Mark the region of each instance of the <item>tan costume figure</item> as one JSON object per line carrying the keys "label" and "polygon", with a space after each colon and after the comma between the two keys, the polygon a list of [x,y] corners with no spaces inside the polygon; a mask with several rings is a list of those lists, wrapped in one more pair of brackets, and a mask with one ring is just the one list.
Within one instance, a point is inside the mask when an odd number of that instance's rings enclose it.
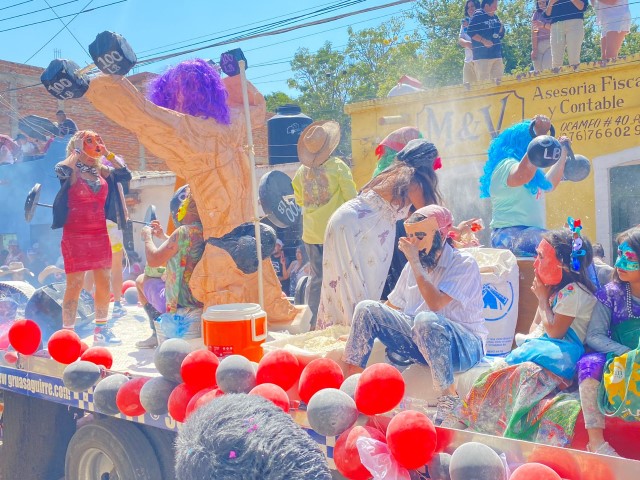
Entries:
{"label": "tan costume figure", "polygon": [[[228,93],[231,123],[227,125],[160,107],[148,100],[126,78],[119,76],[101,76],[92,80],[86,96],[97,109],[114,122],[135,133],[145,148],[165,161],[171,170],[185,179],[200,210],[204,236],[220,238],[242,224],[251,221],[253,217],[250,162],[245,151],[246,135],[240,77],[228,77],[223,80]],[[257,273],[243,274],[226,250],[207,244],[203,257],[193,272],[190,284],[193,295],[207,307],[212,305],[249,302],[258,304],[258,290]],[[297,311],[283,295],[275,271],[268,260],[263,265],[264,293],[264,307],[270,322],[287,323],[293,320]],[[265,99],[254,86],[249,83],[248,88],[252,127],[263,126],[266,108]]]}

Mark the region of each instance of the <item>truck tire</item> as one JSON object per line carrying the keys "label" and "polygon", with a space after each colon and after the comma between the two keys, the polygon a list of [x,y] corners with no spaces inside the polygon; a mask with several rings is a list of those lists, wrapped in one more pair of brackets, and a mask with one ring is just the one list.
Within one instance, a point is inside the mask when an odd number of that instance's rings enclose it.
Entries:
{"label": "truck tire", "polygon": [[160,466],[161,472],[161,476],[158,480],[176,480],[175,469],[175,454],[174,445],[176,433],[171,431],[146,425],[138,425],[148,439],[154,450]]}
{"label": "truck tire", "polygon": [[83,480],[88,479],[105,480],[109,479],[130,480],[157,480],[161,478],[160,467],[153,448],[143,433],[133,424],[127,421],[114,419],[98,419],[79,428],[70,441],[66,452],[65,463],[65,480]]}

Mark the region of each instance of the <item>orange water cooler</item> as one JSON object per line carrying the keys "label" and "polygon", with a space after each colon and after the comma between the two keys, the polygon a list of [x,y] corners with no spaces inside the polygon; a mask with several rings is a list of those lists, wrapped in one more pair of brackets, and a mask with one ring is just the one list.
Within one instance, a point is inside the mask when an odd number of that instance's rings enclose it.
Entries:
{"label": "orange water cooler", "polygon": [[236,354],[241,355],[254,362],[259,362],[263,355],[262,345],[267,337],[267,315],[258,304],[246,303],[239,303],[214,306],[207,308],[202,317],[203,340],[208,349],[220,357]]}

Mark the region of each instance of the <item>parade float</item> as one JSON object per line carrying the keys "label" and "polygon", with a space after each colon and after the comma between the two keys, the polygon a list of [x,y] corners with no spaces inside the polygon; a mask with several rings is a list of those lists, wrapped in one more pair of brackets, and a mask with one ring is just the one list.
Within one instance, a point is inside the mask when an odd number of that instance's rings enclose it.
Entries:
{"label": "parade float", "polygon": [[[3,449],[4,472],[11,478],[93,478],[174,479],[172,443],[180,424],[207,401],[226,393],[248,393],[265,397],[290,414],[318,443],[331,467],[347,478],[381,478],[410,479],[411,475],[437,479],[550,479],[595,480],[636,478],[638,465],[635,461],[586,453],[584,432],[577,426],[572,448],[562,448],[434,426],[429,418],[436,401],[427,367],[416,365],[400,368],[389,365],[382,345],[378,343],[364,373],[346,378],[341,356],[348,327],[332,327],[324,331],[306,332],[305,320],[295,309],[274,306],[262,282],[271,285],[270,272],[263,273],[260,217],[256,203],[260,195],[263,210],[285,224],[300,213],[291,203],[287,181],[275,175],[259,187],[254,180],[250,136],[237,161],[245,162],[244,194],[253,201],[244,207],[244,235],[253,238],[252,248],[242,252],[256,263],[255,269],[236,274],[247,286],[239,301],[217,302],[207,290],[209,301],[202,320],[202,339],[162,338],[156,351],[135,349],[133,343],[144,334],[140,321],[113,326],[125,342],[113,348],[88,347],[91,336],[62,329],[60,316],[49,317],[59,328],[43,329],[41,320],[17,317],[2,340],[6,352],[0,370],[0,388],[4,390]],[[504,252],[479,248],[474,253],[482,271],[486,318],[492,322],[489,353],[497,356],[509,352],[515,335],[533,314],[528,291],[532,276],[530,265]],[[354,118],[355,171],[363,179],[370,173],[363,141],[379,142],[379,127],[400,121],[421,126],[421,114],[440,115],[431,105],[420,109],[413,96],[348,107]],[[87,79],[74,75],[78,66],[56,60],[43,76],[46,85],[58,98],[73,99],[90,89]],[[135,56],[121,37],[109,36],[109,50],[89,48],[105,74],[124,73],[135,63]],[[500,130],[502,126],[531,116],[524,103],[506,115],[511,99],[523,99],[515,89],[499,97],[503,109],[494,120],[492,104],[477,107],[489,128],[486,135]],[[241,78],[240,131],[250,132],[250,113],[242,52],[234,51],[220,61]],[[613,422],[610,429],[619,440],[614,446],[625,456],[638,459],[638,450],[630,440],[638,431]],[[443,124],[429,116],[425,129],[434,140],[453,129],[453,114],[445,110]],[[455,378],[462,396],[490,364],[492,359]],[[463,218],[476,197],[454,201],[453,209]],[[480,128],[468,108],[461,118],[463,129]],[[571,122],[552,119],[565,132]],[[211,192],[210,187],[199,177],[204,192]],[[460,171],[469,168],[463,164],[451,166]],[[469,101],[478,102],[479,91]],[[178,173],[193,174],[188,168]],[[206,175],[216,170],[212,164]]]}

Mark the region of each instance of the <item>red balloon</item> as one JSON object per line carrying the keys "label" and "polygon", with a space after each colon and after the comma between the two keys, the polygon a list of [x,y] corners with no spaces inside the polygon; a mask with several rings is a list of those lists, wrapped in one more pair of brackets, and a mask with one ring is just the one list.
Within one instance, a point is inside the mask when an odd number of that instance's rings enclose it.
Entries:
{"label": "red balloon", "polygon": [[37,351],[40,345],[41,339],[41,331],[39,327],[34,321],[26,319],[22,319],[14,322],[10,328],[8,334],[9,341],[12,347],[18,352],[24,355],[31,355]]}
{"label": "red balloon", "polygon": [[339,365],[333,360],[326,358],[320,358],[314,360],[307,365],[302,372],[299,382],[299,394],[302,401],[307,404],[313,395],[324,388],[332,388],[339,389],[344,379],[343,373]]}
{"label": "red balloon", "polygon": [[89,347],[88,344],[83,341],[81,341],[81,356],[87,351]]}
{"label": "red balloon", "polygon": [[198,400],[207,394],[218,391],[218,388],[208,388],[200,390],[189,400],[185,413],[185,419],[189,418],[192,413],[199,408],[203,404],[198,404]]}
{"label": "red balloon", "polygon": [[385,437],[390,421],[391,421],[391,417],[380,415],[369,416],[369,417],[365,425],[366,426],[374,428],[380,431]]}
{"label": "red balloon", "polygon": [[253,388],[249,393],[249,395],[256,395],[261,396],[272,402],[286,413],[288,413],[290,408],[290,400],[286,392],[278,385],[267,383],[263,383]]}
{"label": "red balloon", "polygon": [[437,441],[436,429],[431,421],[427,416],[420,412],[408,410],[399,413],[390,421],[386,435],[387,443],[391,452],[400,465],[408,469],[417,469],[427,464],[434,454]]}
{"label": "red balloon", "polygon": [[13,364],[17,363],[18,357],[15,351],[6,351],[4,355],[4,359],[7,363],[12,364]]}
{"label": "red balloon", "polygon": [[188,406],[187,404],[186,418],[188,418],[189,414],[194,412],[217,397],[224,395],[224,392],[217,388],[213,388],[209,389],[206,389],[199,392],[190,400]]}
{"label": "red balloon", "polygon": [[398,405],[404,396],[405,388],[404,380],[400,372],[391,365],[383,363],[379,363],[366,368],[359,377],[355,392],[355,400],[358,410],[365,415],[372,415],[381,414],[390,411]]}
{"label": "red balloon", "polygon": [[441,453],[445,452],[449,447],[453,441],[455,436],[455,431],[452,429],[437,427],[436,426],[437,440],[435,449],[435,453]]}
{"label": "red balloon", "polygon": [[333,452],[333,457],[336,467],[341,474],[350,480],[367,480],[372,477],[370,472],[362,465],[356,443],[357,439],[361,437],[371,438],[385,443],[385,436],[376,428],[364,426],[354,426],[342,433],[336,442]]}
{"label": "red balloon", "polygon": [[302,370],[297,358],[290,352],[281,349],[269,352],[260,360],[256,375],[257,385],[269,383],[277,385],[287,392],[299,379]]}
{"label": "red balloon", "polygon": [[138,377],[128,381],[121,386],[116,395],[116,404],[121,413],[127,416],[133,417],[142,415],[146,412],[140,401],[140,391],[145,383],[152,378],[147,377]]}
{"label": "red balloon", "polygon": [[182,362],[181,367],[181,374],[183,381],[191,388],[197,391],[207,388],[211,388],[216,386],[216,372],[220,361],[214,353],[208,350],[201,349],[192,352],[187,355]]}
{"label": "red balloon", "polygon": [[573,455],[570,450],[558,447],[554,447],[539,445],[534,448],[528,459],[528,463],[539,463],[548,466],[558,474],[562,478],[568,480],[582,480],[581,469],[577,460]]}
{"label": "red balloon", "polygon": [[518,467],[511,475],[510,480],[529,480],[533,479],[538,480],[561,480],[561,478],[554,470],[547,466],[539,463],[528,463]]}
{"label": "red balloon", "polygon": [[80,357],[81,347],[81,339],[73,330],[67,329],[62,329],[53,333],[49,339],[47,348],[52,358],[62,364],[69,364],[74,362]]}
{"label": "red balloon", "polygon": [[131,280],[127,280],[122,283],[122,287],[121,292],[123,296],[125,292],[128,288],[134,287],[135,289],[136,287],[135,281]]}
{"label": "red balloon", "polygon": [[186,383],[181,383],[172,391],[168,399],[168,411],[172,418],[181,423],[185,421],[186,417],[186,411],[189,403],[192,398],[198,391],[189,387]]}
{"label": "red balloon", "polygon": [[81,354],[81,360],[89,361],[97,365],[104,366],[106,369],[110,369],[113,363],[113,358],[111,352],[107,348],[103,347],[91,347]]}

